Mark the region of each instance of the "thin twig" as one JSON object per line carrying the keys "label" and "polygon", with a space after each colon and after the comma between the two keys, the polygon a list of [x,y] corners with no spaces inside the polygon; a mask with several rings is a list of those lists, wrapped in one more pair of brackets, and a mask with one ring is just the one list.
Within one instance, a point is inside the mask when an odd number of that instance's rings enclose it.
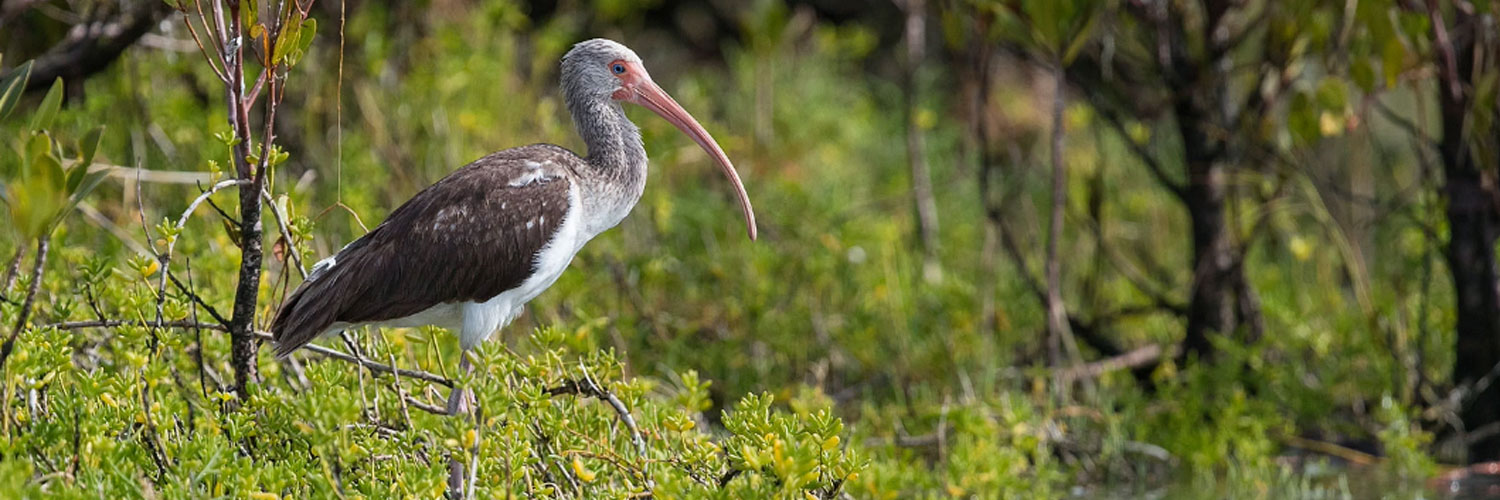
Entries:
{"label": "thin twig", "polygon": [[[397,368],[352,355],[333,349],[313,344],[307,344],[303,349],[341,360],[355,363],[373,371],[385,373],[398,373],[402,376],[425,381],[452,388],[454,384],[451,380],[425,371]],[[274,336],[270,332],[256,331],[255,336],[261,340],[266,341],[274,340]]]}
{"label": "thin twig", "polygon": [[17,246],[15,254],[9,262],[7,266],[5,277],[0,283],[0,295],[2,295],[10,289],[14,285],[15,281],[19,274],[19,268],[28,246],[23,244]]}
{"label": "thin twig", "polygon": [[91,328],[114,328],[130,326],[149,328],[178,328],[189,329],[196,328],[220,331],[227,331],[222,325],[195,322],[188,320],[158,321],[124,320],[90,320],[88,321],[75,321],[38,325],[38,328],[54,328],[60,330],[73,330]]}
{"label": "thin twig", "polygon": [[[88,328],[115,328],[125,326],[134,326],[150,328],[182,328],[186,329],[197,328],[223,332],[227,332],[228,328],[224,325],[180,320],[158,322],[133,320],[98,320],[55,323],[37,326],[40,328],[55,328],[61,330],[72,330]],[[332,358],[355,363],[363,367],[376,372],[394,374],[449,387],[453,387],[453,382],[446,378],[425,371],[399,368],[356,357],[338,350],[309,343],[304,349]],[[257,330],[254,335],[260,340],[273,340],[272,333]]]}
{"label": "thin twig", "polygon": [[300,253],[296,249],[287,219],[275,202],[270,193],[266,190],[262,188],[261,193],[263,199],[275,218],[278,224],[279,230],[286,245],[286,253],[290,255],[296,269],[304,280],[308,277],[308,272],[303,264]]}
{"label": "thin twig", "polygon": [[[188,296],[192,301],[200,306],[221,325],[227,325],[228,321],[225,317],[198,295],[192,288],[190,283],[186,286],[173,274],[169,274],[169,279],[180,292]],[[191,281],[191,274],[188,279]]]}
{"label": "thin twig", "polygon": [[[210,67],[220,81],[227,84],[229,80],[227,76],[215,61],[209,50],[204,46],[196,30],[186,12],[182,11],[182,20],[184,25],[190,34],[196,46],[208,61]],[[196,4],[200,3],[195,1]]]}
{"label": "thin twig", "polygon": [[436,415],[449,415],[448,411],[444,408],[440,406],[423,402],[414,398],[408,394],[403,394],[404,398],[403,399],[406,405]]}

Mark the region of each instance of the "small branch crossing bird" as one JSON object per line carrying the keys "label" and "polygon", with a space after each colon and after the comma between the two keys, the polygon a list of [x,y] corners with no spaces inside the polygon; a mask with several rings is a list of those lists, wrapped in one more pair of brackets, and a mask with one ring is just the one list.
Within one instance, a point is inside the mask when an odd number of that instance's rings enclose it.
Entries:
{"label": "small branch crossing bird", "polygon": [[[560,80],[567,107],[587,149],[587,156],[579,156],[557,145],[539,144],[504,150],[482,157],[423,190],[394,211],[379,226],[313,266],[311,273],[283,304],[272,324],[276,355],[284,357],[321,335],[366,325],[401,327],[435,325],[458,333],[464,372],[472,370],[467,352],[518,317],[524,305],[554,283],[585,243],[620,222],[642,196],[647,174],[647,158],[638,128],[626,117],[622,103],[635,103],[654,111],[688,135],[714,159],[735,188],[751,240],[756,239],[756,225],[750,200],[728,157],[707,131],[651,79],[638,55],[615,41],[594,39],[576,44],[561,60]],[[449,402],[449,414],[467,413],[465,392],[455,388]]]}

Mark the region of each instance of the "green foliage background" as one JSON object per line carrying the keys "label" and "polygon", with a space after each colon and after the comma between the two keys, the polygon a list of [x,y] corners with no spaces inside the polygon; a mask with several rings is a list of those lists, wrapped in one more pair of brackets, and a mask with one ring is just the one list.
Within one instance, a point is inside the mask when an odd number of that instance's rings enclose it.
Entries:
{"label": "green foliage background", "polygon": [[[732,199],[699,150],[661,119],[633,109],[653,160],[649,188],[631,217],[590,244],[526,316],[481,350],[472,384],[480,397],[482,431],[413,408],[407,400],[442,406],[446,387],[360,371],[351,364],[308,355],[303,376],[262,355],[262,382],[244,402],[220,388],[230,376],[227,336],[215,330],[133,328],[25,329],[5,370],[0,497],[291,498],[432,498],[442,493],[448,457],[478,443],[479,496],[633,497],[649,489],[661,497],[1037,498],[1165,488],[1182,496],[1344,496],[1367,484],[1415,489],[1433,469],[1433,415],[1419,412],[1416,379],[1443,380],[1450,369],[1452,313],[1444,273],[1431,271],[1441,249],[1410,217],[1441,230],[1441,208],[1428,192],[1367,229],[1380,254],[1360,283],[1349,283],[1350,242],[1309,172],[1293,173],[1293,203],[1268,217],[1276,235],[1250,252],[1249,277],[1260,292],[1268,335],[1255,345],[1226,345],[1214,364],[1165,362],[1150,374],[1155,391],[1143,391],[1128,371],[1105,373],[1086,396],[1061,396],[1043,363],[1044,312],[1010,263],[989,252],[971,164],[946,71],[926,69],[919,110],[941,216],[943,279],[924,280],[910,205],[900,91],[877,56],[878,34],[856,24],[810,23],[779,2],[757,2],[721,61],[704,61],[630,31],[585,33],[585,7],[536,20],[510,1],[493,0],[464,5],[370,6],[349,11],[342,56],[332,18],[291,75],[277,140],[291,155],[272,176],[303,261],[329,255],[420,188],[489,151],[537,141],[580,148],[556,91],[555,63],[572,42],[591,36],[612,36],[638,48],[658,81],[717,136],[742,172],[761,219],[761,242],[743,239]],[[228,130],[217,83],[196,52],[136,49],[84,86],[48,130],[72,138],[104,125],[98,162],[220,175],[228,153],[219,136]],[[56,234],[35,323],[154,318],[159,265],[139,248],[167,243],[159,221],[176,218],[199,191],[191,186],[135,182],[116,175],[84,204],[98,217],[72,217]],[[1129,155],[1127,145],[1154,133],[1133,123],[1141,138],[1113,135],[1083,103],[1067,108],[1070,225],[1097,202],[1116,224],[1098,230],[1130,251],[1168,263],[1190,261],[1185,216]],[[1405,184],[1419,167],[1407,141],[1390,123],[1372,122],[1348,134],[1319,120],[1343,120],[1360,87],[1333,79],[1309,82],[1278,130],[1292,156],[1365,163],[1381,189]],[[1046,103],[1020,65],[996,90],[1016,153],[1013,214],[1032,248],[1040,248],[1046,199]],[[238,250],[219,218],[204,208],[177,238],[173,272],[223,312],[232,301]],[[1122,272],[1085,273],[1107,258],[1091,231],[1071,228],[1062,242],[1068,300],[1131,305],[1144,299]],[[361,332],[360,349],[373,359],[455,377],[456,341],[427,329]],[[1297,466],[1295,440],[1306,436],[1376,443],[1383,457],[1372,479],[1348,480],[1346,470]],[[1158,310],[1116,320],[1109,333],[1126,345],[1170,344],[1180,336],[1181,319]],[[642,456],[605,402],[546,391],[585,376],[597,380],[629,406],[646,439]],[[297,278],[281,260],[271,259],[261,297],[263,323]],[[207,319],[180,289],[170,287],[162,316],[170,321]],[[635,20],[641,11],[611,2],[591,2],[596,17]],[[7,329],[19,308],[7,300],[0,308]],[[10,256],[22,238],[0,242]],[[216,203],[235,207],[230,189]]]}

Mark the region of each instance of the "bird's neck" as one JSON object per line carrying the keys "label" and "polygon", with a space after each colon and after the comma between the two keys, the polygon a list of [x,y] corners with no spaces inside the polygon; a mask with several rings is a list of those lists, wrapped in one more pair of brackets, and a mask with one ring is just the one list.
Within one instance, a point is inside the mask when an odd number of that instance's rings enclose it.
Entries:
{"label": "bird's neck", "polygon": [[626,116],[622,107],[618,102],[606,98],[586,101],[570,108],[576,126],[587,147],[586,161],[597,173],[613,178],[644,178],[647,159],[639,130]]}
{"label": "bird's neck", "polygon": [[579,133],[587,145],[586,168],[580,174],[581,187],[587,195],[583,197],[585,213],[589,214],[584,230],[591,237],[619,223],[639,200],[644,191],[647,160],[639,130],[627,118],[621,105],[611,99],[575,101],[569,107]]}

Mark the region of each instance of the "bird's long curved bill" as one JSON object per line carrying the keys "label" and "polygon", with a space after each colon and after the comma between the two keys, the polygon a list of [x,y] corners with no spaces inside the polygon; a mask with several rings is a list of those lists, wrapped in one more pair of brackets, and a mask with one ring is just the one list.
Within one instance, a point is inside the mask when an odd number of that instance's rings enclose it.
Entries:
{"label": "bird's long curved bill", "polygon": [[636,87],[637,103],[660,115],[690,137],[716,161],[735,189],[747,226],[748,237],[752,240],[757,239],[757,226],[751,202],[741,180],[728,157],[717,143],[705,129],[669,95],[652,81],[646,80]]}

